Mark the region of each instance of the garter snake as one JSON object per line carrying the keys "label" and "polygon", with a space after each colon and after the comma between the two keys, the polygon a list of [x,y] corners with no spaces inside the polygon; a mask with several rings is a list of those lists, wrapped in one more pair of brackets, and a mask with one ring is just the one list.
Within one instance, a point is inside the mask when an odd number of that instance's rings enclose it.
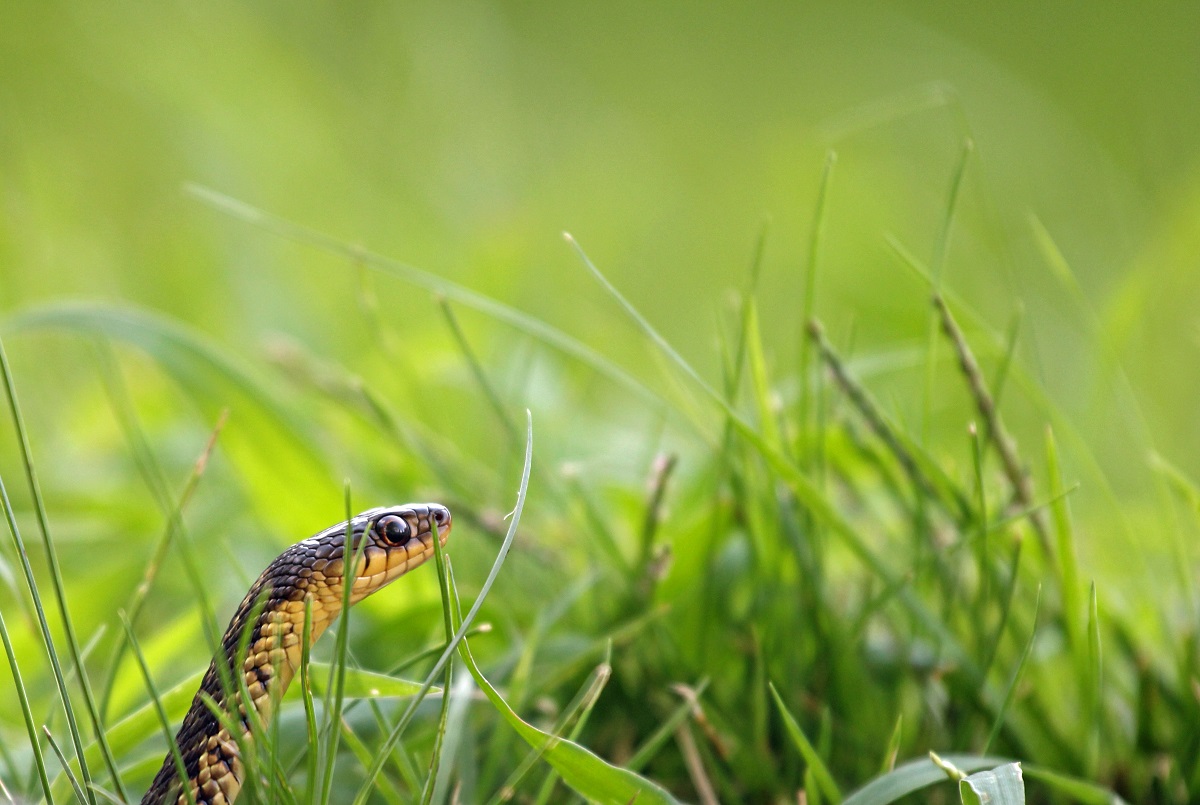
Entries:
{"label": "garter snake", "polygon": [[[347,526],[344,521],[290,547],[271,562],[251,587],[228,624],[220,650],[209,667],[176,736],[190,788],[197,805],[230,805],[240,790],[245,774],[237,740],[205,703],[206,696],[230,714],[225,687],[241,684],[233,669],[235,657],[245,656],[239,669],[256,716],[248,713],[245,705],[238,705],[238,716],[225,722],[239,724],[243,741],[250,738],[252,716],[266,724],[273,696],[280,697],[300,665],[306,598],[312,599],[311,638],[314,642],[341,612],[344,596],[343,551]],[[444,545],[451,527],[451,512],[439,504],[425,503],[370,509],[349,520],[353,556],[357,556],[350,602],[356,603],[428,559],[433,553],[435,531]],[[174,756],[168,752],[141,805],[187,805],[188,797],[180,783]],[[218,661],[229,671],[224,685]],[[230,695],[235,703],[242,698],[236,691]]]}

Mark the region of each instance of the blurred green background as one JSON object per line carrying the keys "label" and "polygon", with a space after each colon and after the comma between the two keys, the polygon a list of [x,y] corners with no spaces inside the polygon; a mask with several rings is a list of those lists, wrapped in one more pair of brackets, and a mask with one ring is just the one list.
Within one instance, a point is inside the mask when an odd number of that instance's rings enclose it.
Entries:
{"label": "blurred green background", "polygon": [[[1096,455],[1129,508],[1150,500],[1146,455],[1155,448],[1192,475],[1200,475],[1196,303],[1199,298],[1200,10],[1192,4],[1074,8],[1036,3],[992,8],[913,3],[817,7],[794,4],[483,4],[440,2],[311,7],[284,3],[153,4],[19,3],[0,11],[0,308],[7,314],[50,300],[84,299],[137,305],[184,320],[261,368],[267,344],[282,337],[351,368],[373,333],[348,321],[360,278],[340,260],[257,231],[203,206],[181,189],[192,181],[492,295],[572,333],[644,378],[661,378],[642,342],[558,237],[566,229],[682,352],[710,376],[717,364],[715,325],[731,289],[743,284],[756,233],[769,217],[761,313],[775,365],[795,361],[802,276],[822,161],[830,148],[838,154],[819,269],[817,312],[853,350],[923,341],[927,313],[922,286],[884,245],[889,233],[927,263],[941,228],[952,174],[966,137],[974,142],[943,277],[1001,333],[1021,310],[1020,355]],[[26,375],[40,436],[82,461],[95,434],[75,392],[89,380],[63,341],[22,336],[9,347]],[[465,379],[438,324],[425,325],[427,293],[386,281],[377,290],[409,363]],[[568,400],[600,421],[628,419],[637,402],[595,385]],[[464,323],[487,339],[481,357],[496,366],[520,343],[509,330],[467,313]],[[1051,239],[1072,273],[1069,283],[1053,271],[1037,232]],[[1019,437],[1037,441],[1043,417],[1025,416],[1014,399]],[[911,395],[896,394],[899,417],[916,418]],[[899,371],[877,381],[906,387],[918,373]],[[961,421],[951,418],[943,439],[961,442]],[[1084,483],[1075,499],[1091,501],[1097,485]],[[413,392],[421,375],[395,379]]]}
{"label": "blurred green background", "polygon": [[[135,581],[160,521],[141,487],[97,374],[91,340],[52,325],[80,323],[56,308],[33,329],[23,312],[68,300],[139,308],[192,326],[275,395],[317,457],[291,443],[264,449],[265,414],[137,333],[115,342],[139,414],[174,480],[185,475],[222,405],[233,408],[224,439],[259,454],[235,469],[219,461],[197,504],[195,531],[221,541],[267,530],[245,569],[340,512],[342,478],[350,477],[364,505],[446,492],[435,472],[328,420],[327,404],[288,381],[339,366],[397,408],[426,445],[494,470],[475,504],[503,512],[515,484],[511,453],[427,291],[257,228],[208,206],[183,189],[191,182],[472,288],[566,331],[718,430],[719,420],[660,361],[559,235],[566,231],[705,377],[718,378],[718,327],[747,276],[758,234],[769,219],[759,303],[770,363],[778,376],[793,375],[813,214],[825,154],[837,151],[818,266],[816,311],[847,355],[882,356],[864,378],[896,419],[916,428],[922,417],[928,291],[887,246],[889,237],[929,264],[944,224],[952,179],[966,142],[972,142],[942,281],[984,316],[976,331],[1002,334],[1018,321],[1018,358],[1057,416],[1085,571],[1118,609],[1170,605],[1145,592],[1175,562],[1151,456],[1200,478],[1197,349],[1200,345],[1200,4],[1000,4],[594,3],[450,3],[7,3],[0,12],[0,311],[60,539],[89,548],[65,555],[69,574]],[[567,463],[585,483],[639,489],[655,451],[689,449],[655,406],[490,317],[459,308],[463,329],[514,411],[533,408],[541,466],[552,474]],[[966,465],[969,400],[957,389],[931,401],[930,447],[950,464]],[[1047,411],[1028,387],[1004,399],[1018,441],[1038,454]],[[21,473],[9,428],[0,433],[0,469],[7,480]],[[134,563],[107,550],[133,536]],[[89,627],[113,617],[104,608],[80,614]],[[361,313],[362,297],[378,300],[378,320]]]}

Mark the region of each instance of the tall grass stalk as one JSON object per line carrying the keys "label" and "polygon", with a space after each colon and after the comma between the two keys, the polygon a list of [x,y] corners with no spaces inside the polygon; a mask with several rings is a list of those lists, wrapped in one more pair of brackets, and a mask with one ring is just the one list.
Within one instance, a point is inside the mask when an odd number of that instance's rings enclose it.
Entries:
{"label": "tall grass stalk", "polygon": [[808,443],[813,394],[810,386],[812,345],[804,329],[815,316],[818,269],[818,261],[824,233],[830,185],[838,154],[831,149],[827,154],[822,172],[811,228],[807,262],[804,268],[804,292],[800,319],[798,380],[800,384],[798,399],[797,428],[801,455],[813,455],[814,451],[807,449]]}
{"label": "tall grass stalk", "polygon": [[[78,673],[80,683],[85,692],[94,720],[93,725],[104,748],[105,761],[119,786],[119,778],[111,754],[107,749],[99,719],[92,702],[86,672],[82,665],[64,592],[56,554],[50,541],[48,524],[33,463],[32,454],[19,405],[14,381],[6,352],[0,341],[0,369],[28,483],[38,518],[60,615]],[[56,648],[50,633],[41,598],[7,492],[1,485],[0,493],[16,553],[20,560],[28,589],[36,611],[44,647],[49,658],[77,760],[80,765],[80,775],[88,804],[95,805],[94,794],[91,789],[92,777],[84,758],[82,739]]]}
{"label": "tall grass stalk", "polygon": [[[428,805],[433,799],[444,748],[453,686],[453,663],[447,663],[444,670],[442,699],[433,748],[421,800],[422,805]],[[443,626],[445,638],[448,642],[453,639],[454,627],[449,604],[450,594],[445,552],[435,525],[433,537],[435,562],[442,602]]]}
{"label": "tall grass stalk", "polygon": [[[44,756],[32,713],[28,696],[14,649],[2,613],[0,613],[0,637],[2,641],[20,706],[38,777],[47,805],[52,805],[53,801]],[[9,506],[2,479],[0,479],[0,495],[3,499],[6,512]]]}
{"label": "tall grass stalk", "polygon": [[344,491],[345,507],[345,526],[342,556],[343,565],[342,608],[339,614],[337,637],[325,705],[326,720],[325,729],[327,740],[323,748],[322,780],[319,801],[320,805],[327,805],[332,794],[333,776],[342,718],[351,603],[353,584],[348,582],[359,559],[364,553],[368,540],[365,534],[356,544],[352,527],[353,514],[350,485],[347,480]]}
{"label": "tall grass stalk", "polygon": [[[141,672],[145,687],[151,699],[168,747],[168,753],[172,760],[179,781],[186,781],[188,776],[180,750],[174,739],[174,732],[170,721],[167,716],[152,676],[128,619],[122,611],[120,615],[130,648]],[[188,805],[196,805],[196,798],[189,785],[183,784],[182,792]]]}

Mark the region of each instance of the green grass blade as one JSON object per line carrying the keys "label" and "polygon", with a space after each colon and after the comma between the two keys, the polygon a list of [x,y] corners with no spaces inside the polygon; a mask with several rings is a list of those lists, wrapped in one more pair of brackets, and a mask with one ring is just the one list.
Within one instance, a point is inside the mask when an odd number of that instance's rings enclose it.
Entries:
{"label": "green grass blade", "polygon": [[[369,766],[373,757],[371,749],[364,740],[357,735],[344,718],[341,725],[342,741],[363,768]],[[377,778],[375,791],[390,805],[410,805],[411,801],[404,793],[396,782],[385,775]]]}
{"label": "green grass blade", "polygon": [[803,330],[814,317],[816,307],[817,265],[824,233],[828,196],[833,170],[837,160],[837,153],[831,149],[827,153],[822,173],[810,232],[808,260],[804,270],[804,293],[800,323],[801,331],[799,337],[799,381],[801,385],[799,397],[798,420],[801,455],[807,455],[808,428],[810,424],[811,394],[809,381],[812,357],[812,343]]}
{"label": "green grass blade", "polygon": [[[973,149],[973,143],[969,138],[965,143],[952,175],[951,185],[941,226],[935,242],[930,271],[935,295],[941,291],[945,257],[948,252],[955,213],[969,157]],[[936,377],[939,321],[936,314],[931,312],[927,332],[927,354],[924,396],[922,408],[921,445],[928,445],[932,414],[932,408],[936,393]]]}
{"label": "green grass blade", "polygon": [[768,687],[787,730],[794,744],[801,754],[812,773],[823,796],[833,805],[839,805],[843,799],[841,793],[828,768],[802,730],[794,717],[784,703],[773,683],[768,683]]}
{"label": "green grass blade", "polygon": [[1051,557],[1059,572],[1059,585],[1063,602],[1063,615],[1069,639],[1076,659],[1078,676],[1082,679],[1086,672],[1086,636],[1084,624],[1085,605],[1082,599],[1077,554],[1068,498],[1064,494],[1061,467],[1057,445],[1052,429],[1047,428],[1045,438],[1046,463],[1049,489],[1052,501],[1050,508],[1055,528],[1056,546],[1055,556]]}
{"label": "green grass blade", "polygon": [[1089,773],[1094,774],[1099,764],[1100,749],[1104,714],[1103,709],[1103,669],[1097,591],[1096,585],[1093,581],[1090,587],[1087,630],[1088,644],[1088,672],[1086,689],[1087,693],[1086,710],[1089,714],[1088,745]]}
{"label": "green grass blade", "polygon": [[962,805],[1025,805],[1025,792],[1020,763],[1012,763],[993,769],[974,773],[958,783]]}
{"label": "green grass blade", "polygon": [[1054,789],[1080,805],[1124,805],[1124,801],[1119,795],[1093,782],[1080,779],[1051,770],[1035,766],[1024,766],[1024,775]]}
{"label": "green grass blade", "polygon": [[[343,710],[351,601],[353,584],[343,583],[341,609],[338,620],[338,630],[328,688],[325,693],[325,703],[327,743],[324,750],[321,792],[318,802],[327,805],[332,794],[333,780]],[[350,485],[347,480],[344,487],[345,525],[343,551],[344,579],[349,578],[351,568],[355,567],[369,540],[364,536],[356,546],[352,526],[353,513]]]}
{"label": "green grass blade", "polygon": [[318,762],[320,750],[319,733],[314,704],[312,685],[313,678],[311,664],[313,599],[311,594],[306,594],[304,600],[304,618],[301,648],[301,661],[299,671],[301,693],[305,716],[307,742],[306,759],[306,795],[304,801],[310,805],[316,802]]}
{"label": "green grass blade", "polygon": [[601,285],[635,322],[645,335],[688,377],[709,396],[718,400],[723,399],[712,386],[708,384],[640,312],[636,307],[632,305],[594,264],[580,245],[569,233],[564,233],[564,238],[575,250],[583,264]]}
{"label": "green grass blade", "polygon": [[72,772],[66,758],[54,739],[52,734],[47,726],[43,725],[42,729],[45,736],[60,764],[63,769],[79,803],[86,803],[87,799],[80,785],[78,780]]}
{"label": "green grass blade", "polygon": [[995,406],[999,409],[1007,386],[1007,381],[1011,367],[1014,365],[1023,316],[1023,309],[1019,308],[1011,319],[1003,344],[1000,362],[997,368],[991,385],[989,389],[989,394]]}
{"label": "green grass blade", "polygon": [[532,746],[492,797],[488,800],[487,805],[499,805],[513,798],[518,786],[532,770],[555,740],[572,740],[566,732],[575,719],[585,708],[589,710],[595,702],[611,675],[611,667],[606,664],[600,664],[592,673],[557,719],[553,727],[547,734],[550,738],[539,746]]}
{"label": "green grass blade", "polygon": [[954,170],[941,228],[938,235],[931,264],[935,287],[940,289],[946,254],[948,253],[954,219],[969,159],[974,149],[974,142],[968,138],[964,143]]}
{"label": "green grass blade", "polygon": [[757,313],[757,306],[752,303],[748,307],[748,314],[745,321],[746,332],[745,337],[748,355],[753,396],[758,416],[760,430],[767,443],[782,450],[782,444],[770,384]]}
{"label": "green grass blade", "polygon": [[[593,675],[591,683],[585,687],[583,700],[574,725],[566,736],[570,741],[576,741],[586,725],[601,694],[612,676],[611,648],[606,655],[605,660]],[[533,805],[547,805],[560,777],[552,768],[548,773]],[[576,715],[569,706],[563,721],[565,724]]]}
{"label": "green grass blade", "polygon": [[611,765],[583,747],[564,738],[558,738],[535,727],[521,719],[490,684],[478,668],[470,652],[468,643],[464,640],[459,643],[460,655],[478,685],[504,719],[530,746],[542,750],[544,759],[558,772],[566,784],[590,801],[611,805],[626,805],[632,801],[642,805],[673,805],[676,801],[664,789],[626,769]]}
{"label": "green grass blade", "polygon": [[881,772],[886,774],[894,769],[899,752],[903,734],[903,713],[897,717],[896,723],[886,749],[884,756]]}
{"label": "green grass blade", "polygon": [[699,698],[708,686],[710,680],[705,678],[695,687],[691,698],[686,698],[664,719],[662,723],[634,752],[624,766],[633,771],[638,771],[644,767],[673,736],[677,728],[685,722],[694,709],[694,700]]}
{"label": "green grass blade", "polygon": [[[935,784],[948,782],[946,772],[927,757],[900,765],[892,771],[874,779],[845,798],[841,805],[886,805]],[[1008,758],[970,755],[943,755],[941,760],[949,762],[959,769],[968,773],[1000,766],[1011,762]]]}
{"label": "green grass blade", "polygon": [[[173,761],[179,782],[186,781],[188,776],[180,750],[175,741],[171,726],[151,674],[131,626],[123,611],[120,615],[131,648],[140,670],[156,716],[167,742],[169,754]],[[196,800],[190,786],[184,784],[181,789],[189,805],[196,805]]]}
{"label": "green grass blade", "polygon": [[[422,689],[422,683],[364,669],[347,666],[344,670],[341,688],[343,698],[351,700],[368,700],[412,697]],[[321,675],[337,671],[336,663],[312,662],[310,670],[314,693],[321,696],[328,695],[330,688],[321,681]],[[429,689],[430,693],[439,694],[443,692],[441,688],[434,686]]]}
{"label": "green grass blade", "polygon": [[[438,779],[450,713],[451,695],[453,680],[453,663],[447,663],[444,672],[444,691],[435,736],[434,745],[421,798],[422,805],[428,805],[432,800]],[[434,555],[442,604],[444,636],[447,641],[453,640],[454,627],[450,604],[451,592],[444,547],[435,535],[434,544]],[[447,314],[453,318],[447,306]]]}
{"label": "green grass blade", "polygon": [[519,438],[519,430],[508,409],[504,404],[467,339],[448,300],[438,297],[439,306],[460,353],[467,364],[478,386],[501,424],[509,436],[514,441]]}
{"label": "green grass blade", "polygon": [[1032,653],[1037,634],[1037,624],[1041,598],[1041,585],[1038,585],[1037,595],[1035,601],[1033,613],[1033,627],[1027,642],[997,712],[991,729],[981,751],[986,754],[1002,729],[1009,708],[1014,698],[1028,660]]}
{"label": "green grass blade", "polygon": [[[45,760],[29,701],[16,656],[2,613],[0,613],[0,635],[8,661],[26,729],[38,776],[47,805],[52,805],[53,801]],[[65,761],[62,768],[67,769]]]}

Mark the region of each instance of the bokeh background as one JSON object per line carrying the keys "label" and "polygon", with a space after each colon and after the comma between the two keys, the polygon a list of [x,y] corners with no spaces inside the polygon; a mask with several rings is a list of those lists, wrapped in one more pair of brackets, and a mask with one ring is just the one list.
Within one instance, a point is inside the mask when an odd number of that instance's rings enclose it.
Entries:
{"label": "bokeh background", "polygon": [[[934,262],[957,166],[971,143],[942,272],[943,285],[981,315],[973,330],[1002,339],[1014,325],[1026,384],[1006,395],[1005,412],[1019,441],[1037,457],[1048,420],[1062,441],[1085,574],[1100,581],[1112,608],[1170,606],[1145,592],[1181,560],[1165,500],[1159,459],[1200,478],[1200,326],[1200,5],[892,3],[478,3],[451,1],[312,6],[287,3],[8,3],[0,11],[0,324],[18,379],[45,485],[73,584],[131,584],[162,521],[143,488],[97,371],[96,334],[108,336],[144,426],[174,482],[185,476],[221,407],[230,406],[228,457],[220,454],[196,501],[194,530],[251,570],[285,542],[332,520],[349,477],[364,504],[446,491],[436,473],[331,415],[326,370],[355,377],[398,410],[413,442],[487,468],[479,508],[499,512],[512,503],[513,454],[428,291],[226,214],[185,189],[195,184],[483,293],[565,331],[717,431],[720,420],[652,349],[560,236],[565,230],[682,354],[715,383],[731,290],[745,286],[758,235],[766,227],[759,305],[769,364],[779,377],[795,366],[814,209],[826,154],[836,152],[817,271],[816,312],[845,353],[870,357],[861,374],[895,419],[926,430],[932,450],[951,464],[969,462],[962,389],[923,402],[929,290],[896,256],[889,239],[926,263]],[[533,409],[541,466],[596,487],[639,488],[658,450],[689,451],[671,415],[496,318],[459,307],[461,327],[513,412]],[[202,341],[270,391],[277,409],[255,409],[236,387],[117,313],[159,317]],[[9,428],[0,431],[0,473],[21,477]],[[85,633],[113,615],[80,607]],[[270,442],[280,411],[293,430]],[[246,581],[230,577],[226,599]]]}
{"label": "bokeh background", "polygon": [[[373,333],[348,319],[360,281],[344,260],[293,245],[215,212],[182,190],[191,181],[494,296],[594,345],[635,374],[662,383],[643,342],[558,236],[567,229],[686,357],[711,376],[719,357],[714,329],[731,289],[743,285],[759,229],[769,220],[760,311],[777,366],[794,360],[813,206],[826,152],[838,152],[819,270],[817,312],[837,336],[860,350],[923,341],[927,318],[923,287],[885,246],[889,235],[929,263],[964,140],[973,142],[943,277],[1001,333],[1020,314],[1020,356],[1095,454],[1126,508],[1154,504],[1146,456],[1155,449],[1192,475],[1200,475],[1196,305],[1200,295],[1197,159],[1200,118],[1200,12],[1191,3],[1070,9],[1060,3],[965,9],[926,3],[824,5],[709,3],[701,8],[630,3],[484,4],[441,2],[298,8],[285,3],[178,5],[47,3],[8,5],[0,29],[0,307],[6,316],[48,302],[82,299],[140,307],[185,321],[260,368],[269,343],[282,338],[351,367]],[[91,381],[67,341],[23,334],[9,345],[24,374],[40,439],[56,439],[65,466],[85,464],[96,433],[78,392]],[[465,378],[437,324],[422,324],[428,293],[386,281],[376,291],[413,369]],[[628,421],[636,403],[598,383],[569,401],[600,421]],[[480,357],[496,366],[522,342],[511,331],[468,313],[465,324],[486,340]],[[1042,419],[1013,401],[1020,437],[1037,441]],[[576,416],[551,403],[543,413],[568,427]],[[479,431],[445,435],[470,452]],[[898,415],[912,417],[912,395],[896,394]],[[1095,482],[1082,484],[1076,500],[1094,502]],[[413,391],[429,373],[395,378]],[[877,382],[905,384],[903,366]]]}

